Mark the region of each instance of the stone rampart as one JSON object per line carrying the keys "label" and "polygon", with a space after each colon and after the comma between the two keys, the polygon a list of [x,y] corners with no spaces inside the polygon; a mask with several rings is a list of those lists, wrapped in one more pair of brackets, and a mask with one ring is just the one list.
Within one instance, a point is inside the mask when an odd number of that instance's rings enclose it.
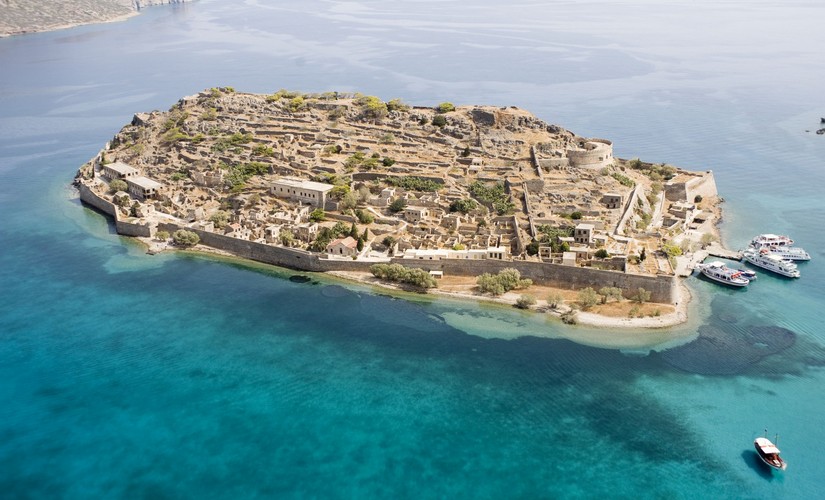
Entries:
{"label": "stone rampart", "polygon": [[654,276],[630,274],[614,271],[568,266],[557,264],[527,261],[470,260],[449,259],[435,260],[431,261],[399,258],[394,258],[391,262],[422,269],[442,271],[446,275],[477,276],[485,272],[495,274],[506,268],[515,268],[525,277],[532,279],[536,284],[551,286],[564,289],[576,290],[591,287],[597,290],[607,285],[622,289],[626,299],[637,293],[639,287],[651,292],[651,301],[662,303],[673,303],[675,299],[675,278],[671,276]]}

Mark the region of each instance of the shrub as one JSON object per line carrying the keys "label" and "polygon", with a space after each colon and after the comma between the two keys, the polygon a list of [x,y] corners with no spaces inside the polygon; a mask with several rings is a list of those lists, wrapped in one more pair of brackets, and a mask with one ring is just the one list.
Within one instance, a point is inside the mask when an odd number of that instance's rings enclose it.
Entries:
{"label": "shrub", "polygon": [[578,323],[578,316],[576,311],[571,309],[571,310],[567,311],[561,315],[561,319],[564,323],[574,325]]}
{"label": "shrub", "polygon": [[405,198],[396,198],[389,206],[389,210],[394,213],[401,212],[406,208],[407,204]]}
{"label": "shrub", "polygon": [[611,298],[619,302],[623,297],[621,288],[613,287],[602,287],[598,292],[601,297],[601,303],[604,304],[608,302]]}
{"label": "shrub", "polygon": [[190,247],[198,244],[200,240],[198,235],[193,232],[181,229],[174,232],[172,236],[173,241],[176,245],[184,247]]}
{"label": "shrub", "polygon": [[322,221],[326,219],[324,210],[320,208],[317,208],[311,212],[309,216],[309,220],[313,222],[318,222]]}
{"label": "shrub", "polygon": [[374,220],[374,216],[368,212],[364,210],[360,209],[355,209],[355,215],[361,224],[371,224]]}
{"label": "shrub", "polygon": [[161,230],[156,232],[155,238],[159,241],[164,241],[168,240],[170,236],[169,232],[164,230]]}
{"label": "shrub", "polygon": [[374,277],[381,279],[395,282],[406,283],[424,289],[433,288],[437,286],[437,280],[423,269],[411,268],[407,268],[399,264],[385,264],[375,264],[369,268]]}
{"label": "shrub", "polygon": [[455,105],[449,102],[443,102],[436,106],[435,109],[438,113],[446,113],[451,112],[456,110]]}
{"label": "shrub", "polygon": [[546,299],[547,303],[550,308],[555,310],[561,305],[562,305],[564,301],[563,296],[559,293],[552,293]]}
{"label": "shrub", "polygon": [[508,268],[500,271],[496,276],[486,272],[477,278],[477,284],[481,293],[488,293],[492,295],[500,295],[508,291],[515,289],[523,289],[532,286],[532,280],[528,279],[521,279],[519,270]]}
{"label": "shrub", "polygon": [[606,249],[602,248],[602,249],[597,250],[594,255],[597,258],[603,259],[609,257],[609,253]]}
{"label": "shrub", "polygon": [[470,198],[454,200],[449,207],[449,212],[459,212],[463,214],[466,214],[478,207],[478,203],[474,200]]}
{"label": "shrub", "polygon": [[355,104],[359,106],[363,116],[367,118],[379,120],[387,116],[388,112],[388,106],[376,96],[363,96],[355,100]]}
{"label": "shrub", "polygon": [[700,195],[696,195],[694,198],[694,203],[700,203],[703,199],[704,198]]}
{"label": "shrub", "polygon": [[594,306],[599,302],[599,298],[597,293],[590,287],[588,287],[583,289],[578,292],[578,302],[583,310],[588,310]]}
{"label": "shrub", "polygon": [[573,220],[578,220],[582,219],[583,215],[581,211],[575,211],[570,214],[570,218]]}
{"label": "shrub", "polygon": [[110,192],[114,193],[120,191],[125,191],[129,188],[126,182],[120,179],[113,179],[109,184],[109,188]]}
{"label": "shrub", "polygon": [[226,226],[229,220],[229,215],[226,211],[219,210],[212,215],[209,219],[214,224],[215,228],[221,229]]}
{"label": "shrub", "polygon": [[386,104],[388,111],[394,111],[405,112],[410,110],[410,106],[404,103],[398,98],[389,100]]}
{"label": "shrub", "polygon": [[443,115],[438,115],[434,116],[432,120],[431,124],[440,128],[446,126],[447,122],[446,117]]}
{"label": "shrub", "polygon": [[641,304],[642,304],[650,300],[651,292],[644,289],[644,288],[639,287],[636,294],[631,297],[631,301],[632,300]]}
{"label": "shrub", "polygon": [[527,294],[522,294],[517,300],[515,304],[516,307],[522,309],[528,309],[532,306],[536,304],[537,300],[534,296]]}

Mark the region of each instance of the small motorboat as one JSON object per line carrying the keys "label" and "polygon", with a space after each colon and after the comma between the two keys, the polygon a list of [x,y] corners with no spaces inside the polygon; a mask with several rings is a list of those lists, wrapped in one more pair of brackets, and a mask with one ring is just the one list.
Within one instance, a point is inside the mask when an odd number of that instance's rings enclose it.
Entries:
{"label": "small motorboat", "polygon": [[754,446],[758,455],[763,462],[770,467],[777,470],[786,470],[787,464],[780,456],[780,451],[770,440],[765,437],[757,437],[754,441]]}

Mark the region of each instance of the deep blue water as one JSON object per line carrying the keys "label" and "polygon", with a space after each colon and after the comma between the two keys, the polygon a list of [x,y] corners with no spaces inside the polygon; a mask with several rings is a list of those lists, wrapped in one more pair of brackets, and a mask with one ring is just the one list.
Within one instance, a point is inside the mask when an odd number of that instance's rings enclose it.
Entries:
{"label": "deep blue water", "polygon": [[[203,0],[186,6],[151,8],[129,21],[0,40],[0,496],[5,498],[210,497],[751,498],[816,498],[825,479],[819,445],[825,438],[823,299],[825,138],[813,133],[825,111],[822,98],[825,5],[809,1],[777,6],[772,2],[570,2],[308,1],[289,6]],[[420,297],[403,300],[317,276],[308,284],[292,283],[290,271],[188,255],[146,256],[138,245],[115,234],[107,218],[81,205],[68,185],[76,169],[137,112],[168,108],[183,96],[220,84],[246,92],[355,90],[423,105],[438,103],[516,105],[581,134],[613,139],[618,155],[714,171],[725,208],[723,239],[738,248],[757,232],[789,233],[814,256],[794,282],[764,275],[746,291],[726,290],[696,278],[688,280],[694,297],[690,324],[650,335],[653,351],[593,348],[595,334],[616,338],[624,333],[563,326],[556,321],[499,307]],[[700,359],[705,374],[686,368],[667,347],[701,331],[725,335],[730,346]],[[777,434],[790,468],[784,475],[764,470],[751,451],[751,440],[766,428]],[[782,327],[795,333],[794,345],[777,353],[755,353],[737,342],[753,341],[754,327]]]}

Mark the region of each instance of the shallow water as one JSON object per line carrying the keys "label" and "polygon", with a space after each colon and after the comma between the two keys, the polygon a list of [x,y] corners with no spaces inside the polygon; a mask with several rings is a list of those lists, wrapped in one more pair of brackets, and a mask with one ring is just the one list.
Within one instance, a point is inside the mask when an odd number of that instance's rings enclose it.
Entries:
{"label": "shallow water", "polygon": [[[825,239],[819,191],[824,185],[825,137],[816,136],[825,68],[816,64],[824,36],[819,25],[825,8],[811,1],[779,6],[766,2],[667,3],[518,2],[503,9],[500,3],[308,1],[289,7],[250,1],[231,5],[204,0],[189,5],[148,9],[126,22],[0,40],[0,386],[0,487],[7,497],[364,497],[676,497],[815,498],[825,477],[819,465],[825,337],[820,327]],[[624,352],[587,346],[592,330],[494,306],[431,298],[403,300],[320,277],[306,284],[290,281],[293,272],[186,255],[147,256],[138,244],[116,235],[107,218],[79,204],[67,186],[76,169],[137,112],[168,108],[183,96],[220,84],[252,92],[354,90],[423,105],[438,103],[516,105],[581,134],[613,139],[618,155],[714,171],[724,204],[723,240],[735,249],[759,232],[789,233],[813,255],[798,281],[761,275],[747,290],[729,290],[699,279],[687,280],[695,298],[691,323],[669,331],[675,337],[711,331],[732,341],[704,358],[703,375],[680,368],[678,348],[662,352]],[[778,438],[790,466],[784,475],[768,472],[755,461],[750,442],[766,428]],[[757,357],[763,326],[792,331],[794,344],[780,352]]]}

